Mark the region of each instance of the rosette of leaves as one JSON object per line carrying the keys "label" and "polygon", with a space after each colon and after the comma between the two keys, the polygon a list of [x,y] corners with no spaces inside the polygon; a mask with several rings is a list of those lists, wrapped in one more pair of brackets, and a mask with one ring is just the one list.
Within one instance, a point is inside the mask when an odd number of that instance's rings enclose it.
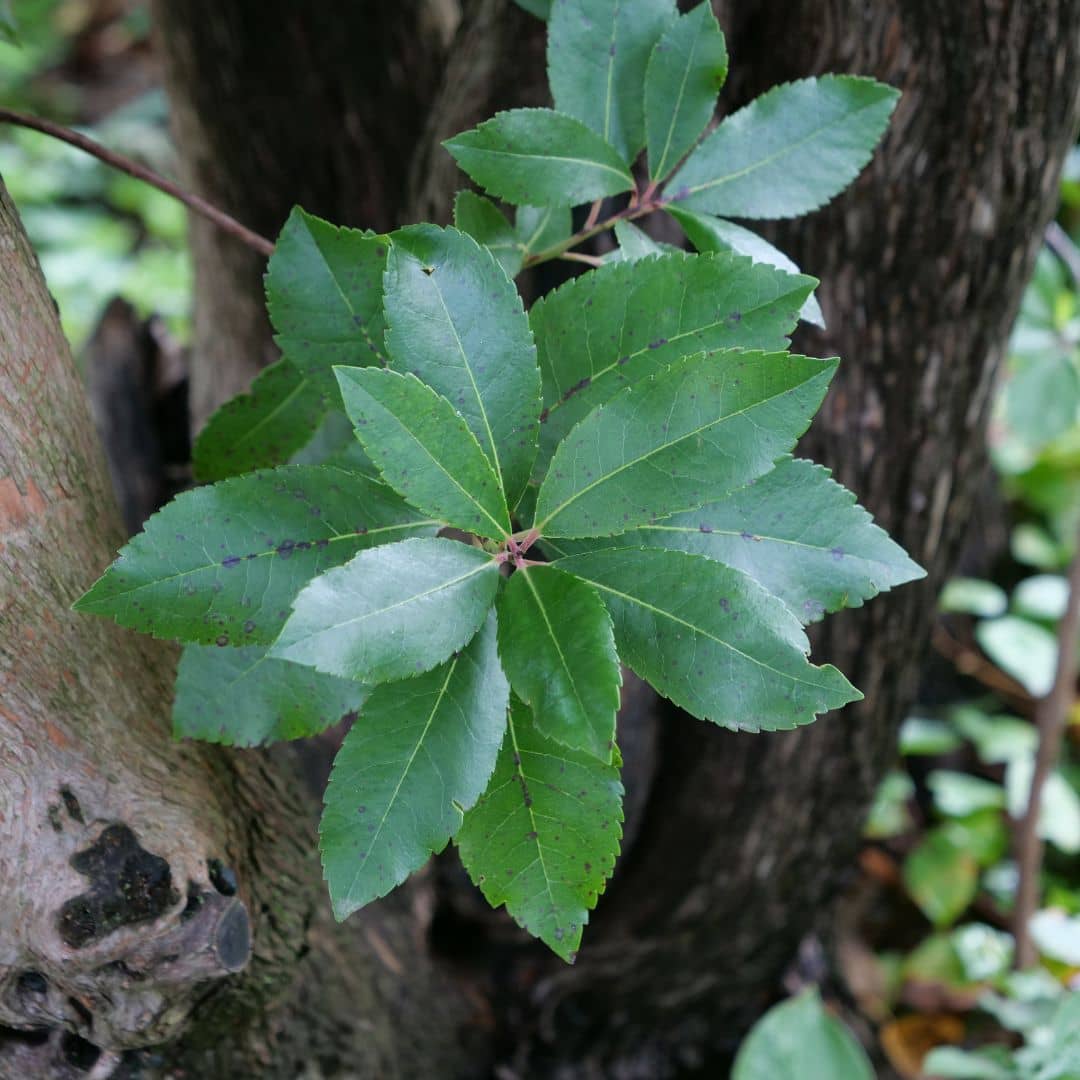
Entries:
{"label": "rosette of leaves", "polygon": [[[821,402],[837,362],[790,354],[788,337],[816,282],[731,250],[657,252],[618,219],[626,257],[574,279],[526,310],[509,274],[577,244],[594,226],[571,233],[569,204],[633,188],[629,164],[645,144],[682,186],[713,192],[706,179],[678,180],[710,142],[690,151],[709,119],[726,63],[722,37],[704,8],[680,17],[671,3],[591,4],[587,25],[577,3],[553,3],[551,81],[563,112],[506,114],[450,146],[491,192],[518,204],[513,227],[494,203],[468,192],[458,200],[458,229],[418,224],[384,236],[336,228],[297,209],[286,223],[267,271],[268,307],[284,357],[210,421],[195,450],[199,477],[216,482],[181,495],[151,519],[77,606],[147,633],[184,642],[173,717],[177,734],[245,746],[313,734],[352,717],[327,788],[320,844],[332,901],[340,918],[387,892],[454,839],[467,870],[489,900],[569,961],[618,855],[622,818],[616,726],[623,663],[696,717],[736,731],[788,730],[860,696],[836,668],[810,664],[803,624],[922,574],[824,469],[789,456]],[[889,110],[867,127],[865,80],[850,81],[855,120],[833,116],[829,192],[817,166],[795,172],[774,207],[796,213],[844,186],[870,154]],[[606,112],[583,107],[596,82],[574,83],[558,57],[570,37],[590,66],[609,64]],[[663,178],[654,168],[632,205],[644,206]],[[802,120],[819,133],[828,117],[816,106]],[[809,138],[790,116],[785,129],[795,145]]]}

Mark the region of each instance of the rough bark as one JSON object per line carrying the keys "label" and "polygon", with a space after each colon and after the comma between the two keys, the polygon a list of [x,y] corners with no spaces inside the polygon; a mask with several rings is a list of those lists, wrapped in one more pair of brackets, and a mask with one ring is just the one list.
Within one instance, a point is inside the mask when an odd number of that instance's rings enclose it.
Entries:
{"label": "rough bark", "polygon": [[[456,1030],[468,1005],[441,992],[441,976],[420,953],[425,894],[422,885],[343,929],[329,919],[317,870],[311,814],[263,754],[231,754],[169,739],[168,713],[176,649],[70,611],[70,605],[110,560],[124,535],[82,389],[43,279],[5,191],[0,185],[0,799],[0,1077],[108,1076],[137,1058],[144,1075],[224,1075],[296,1076],[298,1059],[310,1067],[310,1038],[329,1031],[365,1076],[412,1076],[460,1059]],[[418,1025],[422,1015],[428,1037],[420,1043],[398,1025]],[[183,1037],[167,1056],[139,1052]],[[287,992],[293,995],[277,1013],[271,1006]]]}
{"label": "rough bark", "polygon": [[897,726],[914,698],[938,591],[953,562],[985,467],[984,426],[1003,347],[1045,225],[1055,208],[1061,162],[1076,133],[1080,79],[1080,3],[1064,0],[1034,6],[970,0],[954,4],[836,0],[733,2],[727,17],[738,99],[779,81],[830,70],[871,74],[905,91],[885,145],[854,189],[827,209],[779,231],[776,240],[823,283],[820,293],[830,330],[801,336],[795,346],[818,355],[840,354],[846,361],[803,450],[829,465],[928,570],[928,579],[826,622],[815,636],[815,656],[836,663],[867,695],[864,702],[797,732],[754,739],[705,729],[673,714],[666,726],[646,828],[604,905],[579,967],[545,989],[549,1003],[568,993],[562,1015],[588,1013],[589,1054],[609,1063],[623,1055],[618,1045],[656,1050],[638,1075],[659,1076],[675,1062],[692,1063],[704,1047],[733,1043],[852,866],[861,822],[878,781],[893,759]]}

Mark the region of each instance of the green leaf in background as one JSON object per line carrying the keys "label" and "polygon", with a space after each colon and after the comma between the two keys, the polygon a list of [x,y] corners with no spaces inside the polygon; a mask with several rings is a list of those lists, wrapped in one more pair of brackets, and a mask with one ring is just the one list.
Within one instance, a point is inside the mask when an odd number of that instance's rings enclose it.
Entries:
{"label": "green leaf in background", "polygon": [[1053,684],[1057,661],[1057,640],[1055,635],[1039,624],[1011,615],[1007,615],[977,623],[974,634],[979,645],[996,665],[1019,682],[1035,697],[1042,697],[1049,693]]}
{"label": "green leaf in background", "polygon": [[524,254],[521,244],[513,226],[498,207],[489,199],[467,190],[457,192],[454,205],[454,224],[457,229],[471,236],[479,243],[487,247],[499,262],[508,277],[513,278],[521,268]]}
{"label": "green leaf in background", "polygon": [[[1047,775],[1042,791],[1040,813],[1037,832],[1039,836],[1067,854],[1074,855],[1080,852],[1080,795],[1059,769]],[[1009,815],[1015,820],[1019,820],[1027,810],[1034,768],[1034,757],[1026,756],[1010,759],[1005,772],[1005,788]]]}
{"label": "green leaf in background", "polygon": [[1029,929],[1033,939],[1040,952],[1054,960],[1072,967],[1080,967],[1080,917],[1070,916],[1060,909],[1047,909],[1038,912],[1030,918]]}
{"label": "green leaf in background", "polygon": [[193,465],[196,477],[203,482],[216,481],[257,469],[284,464],[313,437],[331,403],[332,383],[303,375],[288,359],[282,359],[261,372],[252,383],[249,391],[232,398],[214,413],[197,438],[193,450]]}
{"label": "green leaf in background", "polygon": [[[749,257],[753,262],[771,266],[794,275],[801,273],[797,265],[786,255],[759,235],[748,229],[712,215],[695,213],[675,205],[669,208],[670,215],[677,221],[696,250],[702,253],[728,251]],[[811,293],[800,310],[800,318],[816,326],[825,327],[824,317],[816,297]]]}
{"label": "green leaf in background", "polygon": [[994,807],[971,812],[966,816],[950,820],[943,827],[959,846],[970,852],[982,868],[989,868],[999,865],[1009,852],[1010,836],[1004,813]]}
{"label": "green leaf in background", "polygon": [[673,170],[702,135],[713,116],[718,93],[726,78],[728,62],[725,40],[710,4],[707,0],[671,23],[652,51],[645,76],[645,119],[650,180],[661,181]]}
{"label": "green leaf in background", "polygon": [[640,228],[628,221],[618,221],[614,228],[614,234],[619,246],[611,257],[616,261],[620,259],[632,262],[645,258],[663,254],[665,250],[672,250],[670,245],[663,245],[654,240]]}
{"label": "green leaf in background", "polygon": [[265,647],[254,646],[227,649],[189,644],[184,650],[178,668],[173,718],[174,735],[232,746],[247,747],[312,736],[338,723],[344,716],[359,711],[370,691],[361,683],[319,673],[313,669],[270,658]]}
{"label": "green leaf in background", "polygon": [[510,534],[509,515],[497,476],[474,435],[448,401],[413,375],[377,368],[337,368],[337,374],[346,411],[355,426],[357,436],[387,481],[406,499],[450,525],[490,538]]}
{"label": "green leaf in background", "polygon": [[1004,388],[1005,416],[1008,426],[1033,449],[1039,450],[1076,425],[1080,405],[1080,375],[1071,352],[1058,353],[1024,363],[1007,381]]}
{"label": "green leaf in background", "polygon": [[1040,574],[1024,579],[1013,589],[1012,602],[1015,613],[1023,617],[1051,622],[1056,622],[1064,616],[1068,600],[1069,587],[1067,579],[1063,575],[1049,574]]}
{"label": "green leaf in background", "polygon": [[[853,494],[830,479],[829,471],[810,462],[785,458],[772,470],[718,502],[668,518],[604,542],[614,546],[664,547],[702,555],[743,571],[785,602],[804,624],[820,619],[825,613],[858,606],[880,592],[924,576],[924,571],[857,505]],[[572,553],[576,546],[559,541],[554,547]]]}
{"label": "green leaf in background", "polygon": [[645,125],[642,89],[652,49],[675,16],[673,0],[554,0],[549,23],[547,50],[548,76],[556,110],[577,118],[612,145],[626,163],[631,163],[645,144]]}
{"label": "green leaf in background", "polygon": [[939,928],[950,925],[968,908],[978,891],[979,866],[975,856],[960,843],[956,834],[942,826],[928,831],[916,848],[910,853],[904,863],[903,874],[905,885],[911,897],[934,926]]}
{"label": "green leaf in background", "polygon": [[386,342],[392,369],[411,373],[448,400],[468,424],[494,468],[510,506],[514,506],[528,480],[536,453],[540,389],[535,347],[520,296],[492,254],[460,231],[421,224],[396,232],[384,279]]}
{"label": "green leaf in background", "polygon": [[776,458],[789,450],[819,407],[837,363],[782,353],[765,354],[734,351],[713,355],[702,353],[682,359],[659,373],[633,385],[587,416],[558,447],[538,494],[535,525],[544,536],[579,537],[614,535],[658,519],[714,501],[769,470]]}
{"label": "green leaf in background", "polygon": [[905,771],[893,770],[879,783],[863,832],[864,836],[873,839],[884,839],[899,835],[911,828],[913,822],[908,803],[915,793],[914,783]]}
{"label": "green leaf in background", "polygon": [[551,206],[537,207],[522,205],[516,208],[515,221],[515,233],[525,256],[535,255],[567,240],[573,231],[571,210],[566,207]]}
{"label": "green leaf in background", "polygon": [[694,152],[667,187],[677,202],[689,209],[738,218],[781,218],[799,216],[818,208],[845,189],[868,162],[885,129],[900,93],[872,79],[845,75],[828,75],[779,85],[728,117]]}
{"label": "green leaf in background", "polygon": [[472,807],[489,782],[505,732],[509,690],[497,656],[495,618],[492,612],[472,641],[449,661],[408,682],[377,687],[337,753],[326,792],[320,835],[323,864],[336,917],[340,920],[395,887],[444,847],[461,826],[464,811]]}
{"label": "green leaf in background", "polygon": [[927,784],[933,796],[935,806],[942,815],[961,818],[984,809],[1004,809],[1006,800],[1005,792],[1001,784],[962,772],[953,770],[938,769],[930,772],[927,778]]}
{"label": "green leaf in background", "polygon": [[417,676],[441,663],[472,639],[493,603],[499,580],[498,564],[480,549],[446,539],[419,539],[381,546],[364,552],[345,565],[315,579],[297,595],[292,612],[270,655],[371,684]]}
{"label": "green leaf in background", "polygon": [[977,1051],[969,1051],[949,1046],[939,1046],[931,1049],[923,1061],[924,1074],[942,1080],[1020,1080],[1020,1076],[1012,1065],[1011,1056],[1004,1048],[993,1047]]}
{"label": "green leaf in background", "polygon": [[296,594],[312,577],[351,558],[360,550],[403,538],[433,533],[438,525],[407,505],[389,488],[343,470],[318,466],[290,466],[256,473],[185,492],[149,519],[144,529],[122,549],[116,561],[75,606],[77,610],[114,618],[119,624],[158,637],[205,644],[232,645],[267,644],[274,641]]}
{"label": "green leaf in background", "polygon": [[620,701],[621,674],[609,613],[597,593],[584,582],[548,565],[521,569],[514,573],[499,597],[499,653],[514,693],[531,708],[540,733],[571,748],[585,751],[609,764],[615,737],[615,720]]}
{"label": "green leaf in background", "polygon": [[990,715],[973,706],[958,706],[950,711],[949,721],[964,737],[973,743],[980,760],[985,764],[999,764],[1006,763],[1015,758],[1028,756],[1034,753],[1038,740],[1037,731],[1030,722],[1012,716],[1000,714]]}
{"label": "green leaf in background", "polygon": [[549,460],[555,446],[577,422],[623,387],[662,370],[677,359],[703,351],[737,347],[770,351],[786,348],[800,308],[813,286],[813,279],[788,275],[731,254],[693,255],[674,253],[634,263],[620,262],[576,278],[535,303],[530,312],[544,387],[539,465]]}
{"label": "green leaf in background", "polygon": [[744,574],[707,559],[672,550],[611,549],[561,559],[554,565],[595,585],[611,612],[619,655],[642,679],[693,715],[736,731],[786,730],[812,721],[814,716],[862,697],[833,666],[814,667],[808,661],[809,644],[797,619],[785,605]]}
{"label": "green leaf in background", "polygon": [[873,1069],[864,1051],[849,1030],[826,1010],[816,989],[807,989],[797,996],[770,1009],[752,1028],[740,1048],[733,1067],[732,1080],[874,1080]]}
{"label": "green leaf in background", "polygon": [[937,756],[949,753],[962,745],[962,740],[948,723],[917,715],[910,715],[904,721],[901,727],[899,738],[900,753],[905,756]]}
{"label": "green leaf in background", "polygon": [[575,118],[548,109],[520,109],[497,113],[492,119],[443,143],[467,175],[493,195],[513,204],[570,207],[633,189],[633,176],[613,147]]}
{"label": "green leaf in background", "polygon": [[1066,565],[1069,560],[1068,547],[1056,539],[1044,528],[1032,522],[1022,522],[1013,529],[1010,536],[1010,553],[1019,563],[1048,571],[1058,570]]}
{"label": "green leaf in background", "polygon": [[986,618],[992,618],[1004,614],[1008,607],[1008,596],[1002,588],[994,583],[986,580],[964,577],[957,577],[949,580],[942,591],[939,601],[939,609],[944,613],[961,613]]}
{"label": "green leaf in background", "polygon": [[621,837],[623,791],[617,765],[604,764],[590,755],[566,747],[540,734],[526,705],[512,699],[507,731],[492,780],[476,806],[465,814],[464,823],[456,838],[464,868],[494,908],[502,904],[516,921],[569,963],[575,959],[586,921],[613,870]]}
{"label": "green leaf in background", "polygon": [[268,264],[265,282],[268,308],[280,349],[303,374],[320,373],[329,381],[333,364],[361,366],[382,362],[382,276],[388,248],[387,237],[334,226],[296,207],[284,226]]}

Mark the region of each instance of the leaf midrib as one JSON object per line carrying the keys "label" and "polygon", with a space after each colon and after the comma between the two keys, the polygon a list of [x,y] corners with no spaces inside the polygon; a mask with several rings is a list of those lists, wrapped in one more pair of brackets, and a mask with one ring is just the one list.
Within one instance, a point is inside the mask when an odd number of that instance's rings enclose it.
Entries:
{"label": "leaf midrib", "polygon": [[551,520],[576,501],[602,484],[606,483],[623,472],[644,462],[656,454],[664,452],[704,432],[773,402],[804,387],[813,379],[819,377],[822,372],[816,372],[808,378],[773,395],[757,400],[753,404],[722,416],[696,428],[671,441],[662,444],[606,473],[577,491],[553,510],[540,522],[534,526],[542,533]]}
{"label": "leaf midrib", "polygon": [[445,695],[451,679],[460,660],[460,653],[449,664],[446,677],[437,694],[422,731],[418,737],[402,771],[394,790],[386,804],[385,809],[368,847],[367,856],[360,862],[346,895],[351,896],[366,866],[408,775],[429,731]]}
{"label": "leaf midrib", "polygon": [[[724,324],[727,319],[720,319],[715,321],[694,326],[686,330],[681,330],[667,339],[667,345],[676,344],[685,338],[710,331]],[[778,302],[799,289],[790,289],[752,307],[742,309],[743,318]],[[598,371],[592,372],[589,377],[589,389],[606,375],[620,366],[621,356]],[[573,391],[561,391],[561,396],[547,408],[547,418],[564,404],[577,396]],[[651,351],[647,345],[633,352],[626,354],[623,364],[627,364]],[[739,350],[737,345],[704,350],[711,353]],[[681,305],[685,304],[689,289],[684,289],[681,298]],[[554,366],[549,364],[556,385],[561,385],[561,380],[554,376]],[[586,321],[586,335],[591,336],[591,322]],[[621,321],[621,333],[625,330],[626,318]]]}
{"label": "leaf midrib", "polygon": [[667,157],[677,122],[689,75],[697,49],[701,34],[695,34],[687,58],[671,118],[664,147],[652,178],[655,182],[660,182],[664,175],[664,167],[667,163]]}
{"label": "leaf midrib", "polygon": [[780,678],[821,691],[827,689],[820,684],[777,669],[767,663],[744,652],[725,640],[717,637],[704,628],[679,617],[642,599],[623,592],[612,587],[588,578],[591,584],[600,590],[608,592],[630,603],[635,604],[653,613],[685,627],[713,641],[724,648],[729,650],[754,665],[772,673]]}
{"label": "leaf midrib", "polygon": [[458,144],[459,147],[464,148],[474,153],[547,162],[553,161],[564,162],[579,166],[584,166],[609,172],[617,176],[624,183],[633,184],[632,176],[628,173],[602,162],[592,159],[584,159],[562,155],[518,152],[504,149],[496,150],[465,144]]}
{"label": "leaf midrib", "polygon": [[[300,541],[314,544],[325,539],[328,545],[339,541],[361,539],[396,530],[443,525],[441,521],[434,519],[419,519],[414,521],[405,522],[369,529],[362,533],[353,532],[343,533],[328,537],[319,537],[311,541]],[[103,599],[109,601],[122,596],[128,596],[143,589],[164,585],[211,569],[225,569],[224,561],[216,561],[182,571],[167,577],[157,577],[129,588],[108,593]],[[244,563],[267,557],[280,556],[277,547],[262,551],[237,557]]]}
{"label": "leaf midrib", "polygon": [[[712,189],[745,176],[759,169],[765,168],[781,158],[795,152],[830,129],[845,124],[854,116],[881,103],[880,99],[846,112],[842,117],[816,128],[793,143],[789,143],[775,152],[750,164],[744,168],[687,189],[686,194],[675,201],[682,201],[697,193]],[[723,129],[717,128],[717,135]]]}

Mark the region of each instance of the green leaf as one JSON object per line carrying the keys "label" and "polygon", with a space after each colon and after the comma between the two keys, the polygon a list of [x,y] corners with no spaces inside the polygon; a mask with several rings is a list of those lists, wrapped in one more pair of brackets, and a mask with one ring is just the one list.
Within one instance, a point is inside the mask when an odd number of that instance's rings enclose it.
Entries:
{"label": "green leaf", "polygon": [[330,405],[333,387],[331,383],[305,376],[288,359],[282,359],[261,372],[252,383],[249,391],[232,398],[214,413],[196,440],[193,450],[193,464],[196,477],[203,482],[216,481],[257,469],[284,464],[313,437]]}
{"label": "green leaf", "polygon": [[[791,274],[797,274],[801,272],[793,260],[758,234],[726,220],[705,214],[700,214],[673,205],[668,212],[679,223],[688,239],[700,253],[728,251],[749,257],[753,262],[771,266]],[[811,292],[799,312],[800,318],[824,329],[825,319],[816,297]]]}
{"label": "green leaf", "polygon": [[785,348],[799,309],[814,285],[813,279],[782,274],[769,267],[754,267],[748,259],[727,254],[698,256],[676,253],[635,263],[617,263],[580,276],[533,304],[529,318],[536,340],[543,385],[540,465],[549,460],[553,449],[577,422],[623,387],[662,370],[681,357],[708,350],[738,347],[771,351]]}
{"label": "green leaf", "polygon": [[628,221],[618,221],[613,229],[619,246],[614,255],[623,260],[633,262],[641,259],[663,254],[667,250],[672,250],[670,245],[663,245],[654,240],[640,228]]}
{"label": "green leaf", "polygon": [[[664,520],[604,541],[605,546],[670,548],[702,555],[743,571],[783,601],[804,623],[819,620],[825,613],[859,605],[881,592],[925,575],[856,502],[853,494],[830,479],[829,470],[810,462],[785,458],[772,470],[718,502]],[[582,546],[561,541],[551,546],[564,553],[582,550]]]}
{"label": "green leaf", "polygon": [[296,207],[283,228],[268,264],[265,284],[269,314],[277,335],[275,340],[292,363],[304,374],[321,373],[329,382],[331,366],[338,364],[360,366],[382,362],[382,274],[389,244],[386,236],[336,227]]}
{"label": "green leaf", "polygon": [[501,112],[474,129],[458,135],[443,144],[467,174],[490,193],[513,204],[569,207],[633,189],[633,177],[615,149],[575,118],[547,109],[520,109]]}
{"label": "green leaf", "polygon": [[509,689],[498,661],[494,613],[489,613],[485,625],[467,646],[445,663],[417,678],[376,688],[337,755],[326,791],[320,836],[323,865],[336,917],[340,919],[391,890],[443,848],[462,825],[463,812],[473,806],[489,782],[505,732]]}
{"label": "green leaf", "polygon": [[928,832],[916,848],[908,855],[903,868],[904,882],[911,897],[931,922],[938,928],[950,925],[967,909],[978,891],[979,864],[972,853],[959,843],[957,835],[948,829],[939,827]]}
{"label": "green leaf", "polygon": [[501,265],[508,277],[513,278],[521,269],[524,253],[514,227],[494,202],[471,191],[463,190],[457,193],[454,205],[454,224],[457,229],[473,237],[476,241],[489,249]]}
{"label": "green leaf", "polygon": [[1004,590],[993,582],[973,578],[957,577],[949,580],[942,591],[939,601],[940,611],[947,613],[963,613],[985,618],[1004,614],[1008,607],[1008,597]]}
{"label": "green leaf", "polygon": [[1055,574],[1040,574],[1024,579],[1013,590],[1012,601],[1015,611],[1023,617],[1051,622],[1055,622],[1064,616],[1068,601],[1069,589],[1067,577]]}
{"label": "green leaf", "polygon": [[517,207],[515,217],[515,233],[526,257],[537,254],[562,243],[570,237],[573,231],[571,212],[569,208],[552,206],[538,207],[524,205]]}
{"label": "green leaf", "polygon": [[952,752],[962,746],[962,740],[950,724],[918,715],[909,715],[902,724],[899,737],[899,749],[902,756],[938,756]]}
{"label": "green leaf", "polygon": [[869,161],[900,95],[896,90],[872,79],[842,75],[828,75],[815,79],[805,79],[777,86],[726,119],[694,152],[672,180],[668,189],[685,208],[726,216],[745,218],[782,218],[802,215],[823,205],[848,186]]}
{"label": "green leaf", "polygon": [[744,574],[707,559],[675,551],[655,549],[609,549],[561,559],[553,565],[593,584],[612,613],[617,648],[623,661],[661,693],[693,715],[736,731],[785,730],[813,721],[814,716],[862,697],[833,666],[814,667],[806,660],[810,646],[797,619],[785,605]]}
{"label": "green leaf", "polygon": [[1002,809],[1005,805],[1005,792],[1001,784],[955,770],[939,769],[929,773],[926,783],[933,795],[935,808],[944,816],[962,818],[981,810],[990,809]]}
{"label": "green leaf", "polygon": [[579,537],[612,535],[714,501],[769,470],[807,428],[828,387],[837,362],[778,353],[730,352],[686,357],[660,373],[630,387],[583,419],[558,447],[538,495],[535,526],[545,536]]}
{"label": "green leaf", "polygon": [[174,735],[232,746],[248,747],[315,735],[339,722],[343,717],[360,709],[370,691],[361,683],[319,673],[313,669],[268,657],[266,647],[255,646],[227,649],[191,644],[184,649],[178,668],[173,716]]}
{"label": "green leaf", "polygon": [[537,730],[529,708],[512,698],[508,727],[493,777],[477,805],[467,813],[456,840],[465,869],[492,906],[505,905],[512,918],[569,963],[575,959],[584,926],[613,869],[621,837],[623,791],[617,767],[548,739]]}
{"label": "green leaf", "polygon": [[922,1067],[924,1074],[945,1080],[1018,1080],[1018,1074],[1012,1066],[991,1056],[995,1048],[984,1051],[967,1051],[951,1046],[933,1047],[924,1059]]}
{"label": "green leaf", "polygon": [[148,520],[143,532],[130,540],[111,567],[74,606],[77,610],[112,617],[118,624],[158,637],[205,644],[232,645],[267,644],[274,640],[298,591],[310,578],[349,559],[360,550],[406,537],[433,533],[438,525],[401,501],[389,488],[343,470],[317,466],[291,466],[260,472],[185,492]]}
{"label": "green leaf", "polygon": [[1066,352],[1042,357],[1025,364],[1009,378],[1004,387],[1005,418],[1008,426],[1035,450],[1039,450],[1075,426],[1080,408],[1080,374],[1071,355]]}
{"label": "green leaf", "polygon": [[816,989],[807,989],[796,997],[774,1007],[753,1027],[740,1048],[733,1067],[732,1080],[874,1080],[874,1073],[868,1057],[849,1030],[825,1009]]}
{"label": "green leaf", "polygon": [[541,388],[532,335],[518,292],[492,254],[458,230],[419,225],[396,232],[384,280],[387,346],[393,369],[410,372],[453,404],[473,432],[494,468],[510,506],[515,505],[529,477],[536,451]]}
{"label": "green leaf", "polygon": [[726,78],[728,61],[725,39],[709,2],[705,1],[672,23],[654,47],[646,70],[644,107],[650,180],[662,181],[691,149],[712,120],[718,93]]}
{"label": "green leaf", "polygon": [[[1046,778],[1042,791],[1037,831],[1039,836],[1067,854],[1074,855],[1080,852],[1080,795],[1060,771],[1053,771]],[[1011,759],[1007,765],[1005,777],[1006,799],[1010,816],[1019,821],[1027,810],[1034,769],[1034,757],[1029,755]]]}
{"label": "green leaf", "polygon": [[441,663],[472,639],[494,601],[499,579],[498,565],[488,554],[474,547],[446,539],[417,539],[382,546],[362,553],[348,563],[311,581],[294,600],[293,611],[270,654],[332,674],[374,684],[417,676]]}
{"label": "green leaf", "polygon": [[675,15],[673,0],[554,0],[549,23],[547,55],[548,76],[556,109],[581,121],[613,146],[626,163],[631,163],[645,144],[645,122],[642,90],[651,51]]}
{"label": "green leaf", "polygon": [[387,480],[404,498],[452,526],[488,537],[498,537],[511,532],[506,504],[496,475],[476,438],[450,403],[414,376],[377,368],[337,368],[344,406],[366,451]]}
{"label": "green leaf", "polygon": [[1016,616],[1007,615],[978,623],[975,628],[975,636],[980,646],[995,664],[1019,682],[1035,697],[1042,697],[1049,693],[1053,685],[1057,662],[1058,645],[1056,636],[1041,625]]}
{"label": "green leaf", "polygon": [[609,613],[596,591],[584,582],[549,566],[518,569],[503,589],[498,602],[500,656],[514,692],[531,707],[540,733],[574,749],[583,751],[610,763],[615,735],[615,720],[620,701],[621,674]]}

